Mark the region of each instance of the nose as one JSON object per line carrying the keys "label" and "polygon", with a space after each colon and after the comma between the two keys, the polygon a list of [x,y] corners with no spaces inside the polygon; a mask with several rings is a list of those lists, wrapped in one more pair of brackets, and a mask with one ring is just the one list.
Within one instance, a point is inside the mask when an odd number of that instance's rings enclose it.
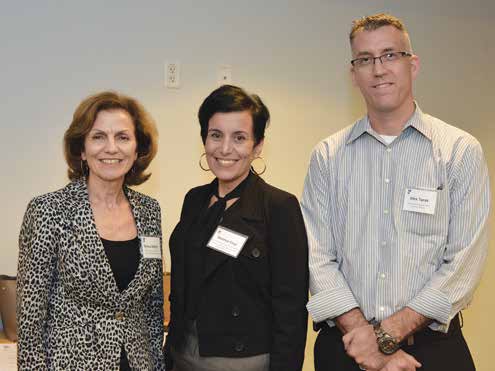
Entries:
{"label": "nose", "polygon": [[224,137],[221,144],[221,154],[223,155],[227,155],[231,153],[232,149],[232,144],[230,138],[226,137]]}
{"label": "nose", "polygon": [[105,152],[110,153],[114,153],[118,152],[118,148],[115,140],[113,137],[109,137],[107,141],[106,142],[105,148]]}
{"label": "nose", "polygon": [[374,60],[372,67],[374,75],[379,76],[383,75],[387,71],[380,57],[375,57]]}

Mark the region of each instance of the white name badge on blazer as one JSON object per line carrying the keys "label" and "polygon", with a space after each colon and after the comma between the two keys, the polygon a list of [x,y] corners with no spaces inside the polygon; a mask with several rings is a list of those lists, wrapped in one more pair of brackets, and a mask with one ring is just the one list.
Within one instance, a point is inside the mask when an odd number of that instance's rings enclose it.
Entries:
{"label": "white name badge on blazer", "polygon": [[406,188],[403,210],[433,215],[435,211],[437,196],[437,191],[435,190],[418,189],[410,188]]}
{"label": "white name badge on blazer", "polygon": [[158,237],[154,237],[142,236],[140,237],[141,243],[141,252],[143,257],[147,259],[161,259],[160,238]]}
{"label": "white name badge on blazer", "polygon": [[248,238],[248,236],[242,234],[221,226],[218,226],[209,241],[207,246],[213,249],[230,256],[237,258]]}

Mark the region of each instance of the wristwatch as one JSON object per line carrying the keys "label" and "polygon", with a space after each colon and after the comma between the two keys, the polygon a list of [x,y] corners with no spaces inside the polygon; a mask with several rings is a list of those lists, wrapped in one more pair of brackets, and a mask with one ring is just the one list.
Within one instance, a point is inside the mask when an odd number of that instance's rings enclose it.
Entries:
{"label": "wristwatch", "polygon": [[400,347],[400,343],[392,336],[383,330],[380,323],[374,319],[369,322],[373,327],[376,336],[379,349],[382,353],[386,355],[390,355],[396,352]]}

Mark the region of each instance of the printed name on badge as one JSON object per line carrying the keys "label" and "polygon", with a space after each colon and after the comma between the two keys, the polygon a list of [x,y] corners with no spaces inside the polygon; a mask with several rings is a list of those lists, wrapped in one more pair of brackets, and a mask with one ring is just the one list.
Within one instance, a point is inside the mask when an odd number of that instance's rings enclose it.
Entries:
{"label": "printed name on badge", "polygon": [[140,238],[141,242],[141,252],[143,257],[147,259],[161,259],[160,238],[158,237],[141,236]]}
{"label": "printed name on badge", "polygon": [[403,210],[434,215],[436,206],[437,196],[437,191],[435,190],[416,189],[412,188],[406,188]]}
{"label": "printed name on badge", "polygon": [[221,226],[218,226],[209,241],[207,246],[213,249],[230,256],[237,258],[248,238],[248,236],[242,234]]}

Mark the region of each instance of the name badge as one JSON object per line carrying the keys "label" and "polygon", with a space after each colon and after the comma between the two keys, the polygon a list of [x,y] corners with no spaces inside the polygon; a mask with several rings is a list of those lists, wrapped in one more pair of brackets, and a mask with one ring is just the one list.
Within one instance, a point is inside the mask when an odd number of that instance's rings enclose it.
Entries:
{"label": "name badge", "polygon": [[140,237],[141,243],[141,252],[143,257],[147,259],[161,259],[160,238],[158,237],[154,237],[142,236]]}
{"label": "name badge", "polygon": [[207,246],[213,249],[230,256],[237,258],[248,238],[248,236],[242,234],[221,226],[218,226],[209,241]]}
{"label": "name badge", "polygon": [[426,190],[422,189],[406,188],[403,210],[433,215],[435,212],[436,203],[437,199],[437,190]]}

